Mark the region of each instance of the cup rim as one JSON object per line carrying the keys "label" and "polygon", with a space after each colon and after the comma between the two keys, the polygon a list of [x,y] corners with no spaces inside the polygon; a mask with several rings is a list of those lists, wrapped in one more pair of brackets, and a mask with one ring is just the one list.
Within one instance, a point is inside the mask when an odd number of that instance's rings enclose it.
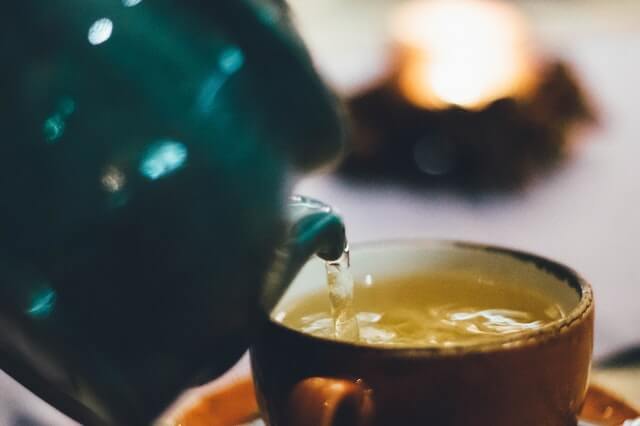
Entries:
{"label": "cup rim", "polygon": [[511,257],[518,261],[531,263],[537,268],[565,282],[580,293],[578,304],[563,318],[549,323],[539,328],[519,332],[512,336],[507,336],[490,341],[468,344],[456,344],[444,347],[418,347],[388,346],[336,340],[324,337],[316,336],[288,327],[272,319],[268,312],[269,323],[300,338],[318,342],[323,344],[369,352],[375,352],[379,355],[407,357],[415,356],[428,357],[454,356],[504,351],[537,345],[566,333],[581,324],[594,311],[593,290],[590,284],[572,268],[543,256],[504,246],[449,239],[436,239],[422,238],[420,239],[390,239],[367,241],[350,244],[351,252],[377,247],[404,246],[478,250]]}

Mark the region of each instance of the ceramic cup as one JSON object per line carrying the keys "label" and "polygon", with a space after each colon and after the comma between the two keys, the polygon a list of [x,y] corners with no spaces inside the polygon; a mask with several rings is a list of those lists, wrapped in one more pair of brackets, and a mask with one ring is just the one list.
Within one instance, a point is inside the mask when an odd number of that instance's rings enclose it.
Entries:
{"label": "ceramic cup", "polygon": [[[423,425],[446,426],[575,426],[586,393],[592,352],[594,309],[591,287],[570,268],[534,255],[504,248],[457,242],[425,240],[365,244],[352,248],[351,263],[356,282],[362,282],[367,274],[374,280],[391,280],[394,276],[464,269],[485,278],[498,277],[509,284],[542,290],[569,313],[565,318],[539,328],[501,337],[490,343],[432,348],[388,348],[323,339],[290,329],[270,319],[268,312],[261,312],[261,326],[251,350],[255,384],[262,415],[268,425],[303,426],[351,425],[356,426]],[[278,311],[304,296],[325,289],[324,266],[319,260],[311,260],[300,272],[276,307]]]}

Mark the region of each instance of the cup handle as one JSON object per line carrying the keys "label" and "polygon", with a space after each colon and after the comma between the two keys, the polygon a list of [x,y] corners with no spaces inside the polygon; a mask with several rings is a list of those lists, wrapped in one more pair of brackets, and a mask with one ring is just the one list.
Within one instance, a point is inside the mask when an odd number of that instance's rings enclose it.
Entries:
{"label": "cup handle", "polygon": [[299,382],[294,388],[289,397],[287,414],[288,426],[368,426],[371,422],[373,416],[374,408],[371,392],[360,380],[352,381],[342,379],[318,377],[312,377]]}

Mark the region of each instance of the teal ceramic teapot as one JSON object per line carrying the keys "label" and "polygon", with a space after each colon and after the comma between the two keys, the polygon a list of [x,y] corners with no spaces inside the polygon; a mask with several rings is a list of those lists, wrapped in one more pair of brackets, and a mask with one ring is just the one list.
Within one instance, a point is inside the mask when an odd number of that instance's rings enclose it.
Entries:
{"label": "teal ceramic teapot", "polygon": [[5,3],[0,19],[1,80],[0,204],[0,367],[53,405],[85,424],[148,425],[184,388],[215,378],[240,356],[251,336],[251,316],[257,302],[272,303],[303,261],[319,249],[327,258],[337,255],[344,244],[341,222],[327,208],[304,199],[294,199],[287,214],[288,192],[297,175],[335,158],[341,149],[342,131],[336,102],[319,80],[300,41],[292,29],[283,3],[265,0],[24,0]]}

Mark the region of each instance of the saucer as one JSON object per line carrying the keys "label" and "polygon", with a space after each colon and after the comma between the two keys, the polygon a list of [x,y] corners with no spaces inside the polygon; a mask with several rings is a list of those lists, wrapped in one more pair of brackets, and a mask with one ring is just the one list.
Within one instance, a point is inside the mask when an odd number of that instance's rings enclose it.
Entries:
{"label": "saucer", "polygon": [[[189,426],[265,426],[264,422],[259,418],[258,407],[255,397],[249,358],[246,354],[234,367],[218,380],[187,392],[156,422],[154,426],[174,426],[178,425]],[[632,424],[633,419],[640,417],[640,407],[635,407],[608,389],[619,389],[621,393],[625,387],[621,385],[622,381],[616,375],[617,381],[610,378],[610,369],[596,369],[592,371],[592,382],[587,393],[578,426],[630,426],[640,426],[640,420]],[[631,377],[631,388],[635,390],[635,377],[640,371],[636,371],[633,375],[625,374],[624,379]],[[631,398],[637,398],[637,393],[622,393]],[[631,399],[636,405],[639,400]]]}
{"label": "saucer", "polygon": [[[581,414],[581,421],[578,426],[619,426],[624,424],[624,426],[640,426],[640,412],[621,399],[611,392],[600,386],[592,384],[589,388]],[[632,419],[636,419],[635,423]]]}
{"label": "saucer", "polygon": [[[640,412],[611,392],[600,386],[590,385],[578,426],[640,426]],[[180,419],[175,423],[162,423],[162,425],[169,425],[173,426],[181,424],[189,426],[228,426],[232,424],[242,426],[265,426],[264,422],[259,418],[257,413],[236,413],[242,416],[244,422],[225,423],[222,417],[218,419],[210,417],[217,411],[212,407],[223,407],[231,398],[237,406],[240,400],[253,398],[251,378],[246,378],[245,386],[239,382],[234,385],[231,392],[222,391],[217,396],[209,395],[191,407],[188,414]],[[247,408],[256,407],[254,402],[243,405]],[[189,421],[183,421],[186,417]]]}

